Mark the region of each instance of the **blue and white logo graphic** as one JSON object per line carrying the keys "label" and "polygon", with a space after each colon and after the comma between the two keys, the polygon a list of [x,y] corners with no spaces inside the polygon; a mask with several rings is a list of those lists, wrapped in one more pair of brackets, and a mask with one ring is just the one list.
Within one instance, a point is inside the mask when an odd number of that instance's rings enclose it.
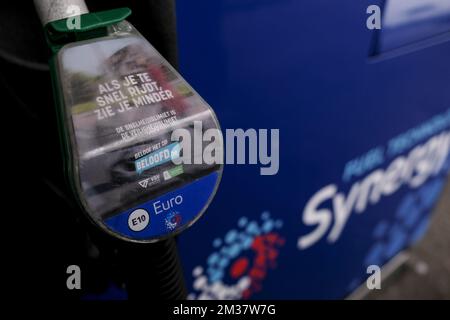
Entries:
{"label": "blue and white logo graphic", "polygon": [[176,142],[157,150],[151,153],[140,158],[135,161],[135,168],[137,173],[140,174],[145,171],[160,165],[179,158],[181,148],[180,143]]}

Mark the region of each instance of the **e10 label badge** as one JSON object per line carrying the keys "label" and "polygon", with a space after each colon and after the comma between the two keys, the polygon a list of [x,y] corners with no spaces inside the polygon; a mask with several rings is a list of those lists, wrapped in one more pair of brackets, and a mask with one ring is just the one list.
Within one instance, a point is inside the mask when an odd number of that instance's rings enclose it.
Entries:
{"label": "e10 label badge", "polygon": [[142,209],[137,209],[130,214],[128,220],[128,225],[131,230],[134,231],[138,232],[143,230],[148,226],[149,222],[149,216],[146,210]]}

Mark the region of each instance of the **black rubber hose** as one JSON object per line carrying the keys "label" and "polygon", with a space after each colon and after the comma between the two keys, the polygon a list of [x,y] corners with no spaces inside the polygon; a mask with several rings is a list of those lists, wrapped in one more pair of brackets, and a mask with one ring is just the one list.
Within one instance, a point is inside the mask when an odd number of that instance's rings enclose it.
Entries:
{"label": "black rubber hose", "polygon": [[132,300],[152,299],[161,300],[178,300],[185,299],[187,294],[186,287],[184,281],[182,268],[177,249],[175,240],[174,238],[148,245],[133,244],[123,245],[119,250],[119,259],[124,264],[123,269],[126,275],[125,281],[129,299]]}

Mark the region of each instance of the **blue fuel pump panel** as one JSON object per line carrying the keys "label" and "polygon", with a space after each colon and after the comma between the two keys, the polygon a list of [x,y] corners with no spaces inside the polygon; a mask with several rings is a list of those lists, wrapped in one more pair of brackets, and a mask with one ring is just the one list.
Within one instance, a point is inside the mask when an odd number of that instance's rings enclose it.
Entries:
{"label": "blue fuel pump panel", "polygon": [[[208,219],[200,220],[195,229],[184,232],[179,243],[191,299],[301,299],[344,298],[366,280],[368,265],[383,266],[398,253],[420,239],[427,229],[432,209],[443,187],[449,170],[450,130],[450,8],[445,0],[410,1],[392,0],[357,1],[350,3],[339,1],[245,1],[223,0],[198,3],[180,0],[177,4],[181,72],[214,107],[224,129],[279,129],[279,170],[273,175],[262,176],[259,167],[254,165],[226,165],[220,188],[208,212]],[[382,9],[382,30],[370,30],[366,28],[367,8],[376,4]]]}

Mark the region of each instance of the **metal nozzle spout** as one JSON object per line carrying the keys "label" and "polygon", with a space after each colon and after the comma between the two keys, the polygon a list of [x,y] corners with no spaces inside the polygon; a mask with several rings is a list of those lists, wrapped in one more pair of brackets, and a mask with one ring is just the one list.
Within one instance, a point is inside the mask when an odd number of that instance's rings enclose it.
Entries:
{"label": "metal nozzle spout", "polygon": [[50,22],[66,18],[73,16],[84,14],[89,12],[84,0],[34,0],[34,3],[42,24],[45,25]]}

